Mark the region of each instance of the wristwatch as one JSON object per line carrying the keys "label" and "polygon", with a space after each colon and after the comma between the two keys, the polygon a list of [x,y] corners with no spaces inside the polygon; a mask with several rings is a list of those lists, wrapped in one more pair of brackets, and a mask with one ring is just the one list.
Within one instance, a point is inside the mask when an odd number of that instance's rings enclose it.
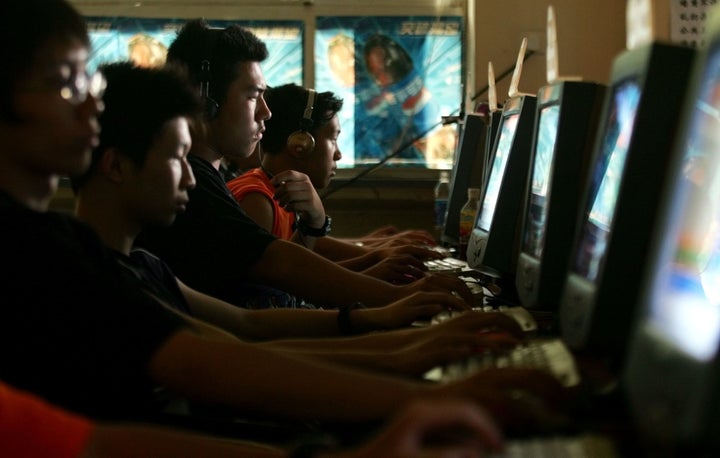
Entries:
{"label": "wristwatch", "polygon": [[305,223],[302,219],[298,218],[295,222],[293,226],[293,230],[298,230],[302,235],[314,237],[321,237],[326,236],[330,233],[331,229],[331,218],[326,215],[324,223],[322,227],[318,228],[311,227],[305,224]]}

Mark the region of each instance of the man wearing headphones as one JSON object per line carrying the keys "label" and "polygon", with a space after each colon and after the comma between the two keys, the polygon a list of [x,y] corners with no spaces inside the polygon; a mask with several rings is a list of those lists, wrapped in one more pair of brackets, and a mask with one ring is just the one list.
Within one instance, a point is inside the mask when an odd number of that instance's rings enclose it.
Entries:
{"label": "man wearing headphones", "polygon": [[[470,302],[472,295],[461,280],[449,276],[429,275],[408,285],[397,286],[341,267],[296,244],[276,238],[251,220],[231,195],[218,170],[222,158],[245,158],[252,154],[261,139],[271,113],[263,97],[267,87],[259,64],[267,57],[267,49],[259,39],[247,30],[234,26],[221,30],[209,28],[203,20],[195,20],[185,25],[169,48],[168,63],[185,67],[190,78],[206,95],[206,115],[203,132],[195,132],[189,161],[197,181],[185,213],[179,216],[170,228],[145,231],[139,243],[166,261],[181,280],[193,288],[235,304],[248,304],[247,298],[260,285],[279,289],[306,299],[319,306],[347,307],[359,301],[372,307],[384,305],[421,290],[455,292]],[[323,213],[302,212],[298,227],[312,235],[320,236],[330,231],[330,219]],[[280,197],[309,186],[304,174],[291,172],[275,178]],[[267,290],[260,290],[251,306],[267,306],[262,300]]]}
{"label": "man wearing headphones", "polygon": [[[266,102],[275,115],[264,124],[266,129],[260,144],[261,167],[249,171],[227,183],[232,194],[251,218],[260,226],[280,238],[298,243],[347,268],[395,283],[408,283],[426,275],[422,260],[439,253],[419,246],[412,237],[420,237],[419,231],[384,237],[384,243],[378,246],[364,243],[360,245],[328,236],[315,237],[315,233],[297,223],[306,220],[322,221],[325,214],[322,203],[316,191],[328,186],[342,157],[337,141],[340,131],[340,124],[337,114],[342,108],[343,101],[330,92],[317,93],[312,89],[305,89],[293,83],[267,89]],[[297,189],[291,190],[281,184],[290,179],[298,182]]]}

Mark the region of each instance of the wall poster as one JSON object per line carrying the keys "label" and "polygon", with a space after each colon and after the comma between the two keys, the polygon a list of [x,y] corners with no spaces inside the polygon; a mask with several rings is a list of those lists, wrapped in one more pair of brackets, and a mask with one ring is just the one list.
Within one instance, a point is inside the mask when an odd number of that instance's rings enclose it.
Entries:
{"label": "wall poster", "polygon": [[[89,69],[94,70],[99,64],[131,59],[138,65],[152,66],[164,64],[168,47],[174,39],[177,32],[187,20],[183,19],[160,19],[117,17],[88,17],[86,20],[92,44],[92,55],[88,65]],[[304,25],[301,21],[228,21],[208,20],[209,26],[223,28],[236,24],[249,29],[265,42],[268,48],[269,56],[261,65],[268,84],[275,85],[290,83],[303,84],[303,37]]]}
{"label": "wall poster", "polygon": [[441,126],[441,116],[459,115],[462,98],[462,18],[458,16],[443,17],[317,17],[315,40],[315,66],[316,90],[331,91],[345,100],[341,118],[341,135],[339,141],[343,157],[340,166],[357,166],[373,164],[397,152],[397,156],[390,160],[388,164],[441,168],[451,168],[457,135],[455,125]]}

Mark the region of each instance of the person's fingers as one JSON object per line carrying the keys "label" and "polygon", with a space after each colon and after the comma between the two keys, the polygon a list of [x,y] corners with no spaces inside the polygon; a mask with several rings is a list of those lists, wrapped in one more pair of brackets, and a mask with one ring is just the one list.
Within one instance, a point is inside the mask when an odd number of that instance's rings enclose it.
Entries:
{"label": "person's fingers", "polygon": [[470,437],[476,446],[481,444],[484,448],[492,450],[501,450],[503,438],[499,428],[484,409],[467,400],[454,399],[450,400],[415,402],[408,407],[401,418],[397,420],[406,437],[406,441],[418,451],[428,447],[432,448],[441,445],[450,448],[454,445],[467,447],[471,442]]}
{"label": "person's fingers", "polygon": [[495,312],[468,311],[441,324],[444,326],[470,329],[489,332],[498,331],[506,331],[510,333],[518,339],[523,339],[525,334],[522,328],[515,319],[503,313]]}
{"label": "person's fingers", "polygon": [[496,388],[501,388],[507,391],[525,392],[530,396],[535,396],[549,404],[547,406],[558,407],[564,404],[567,400],[570,393],[552,374],[545,370],[520,368],[490,368],[482,371],[476,375],[480,384]]}

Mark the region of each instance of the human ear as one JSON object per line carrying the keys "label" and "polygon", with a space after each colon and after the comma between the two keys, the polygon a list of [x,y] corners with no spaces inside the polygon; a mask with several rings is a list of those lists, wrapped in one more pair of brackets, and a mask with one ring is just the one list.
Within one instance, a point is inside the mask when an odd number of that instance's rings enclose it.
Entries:
{"label": "human ear", "polygon": [[102,154],[99,165],[100,171],[102,173],[112,182],[119,183],[123,181],[127,171],[128,163],[127,165],[128,160],[121,154],[117,148],[107,148]]}

